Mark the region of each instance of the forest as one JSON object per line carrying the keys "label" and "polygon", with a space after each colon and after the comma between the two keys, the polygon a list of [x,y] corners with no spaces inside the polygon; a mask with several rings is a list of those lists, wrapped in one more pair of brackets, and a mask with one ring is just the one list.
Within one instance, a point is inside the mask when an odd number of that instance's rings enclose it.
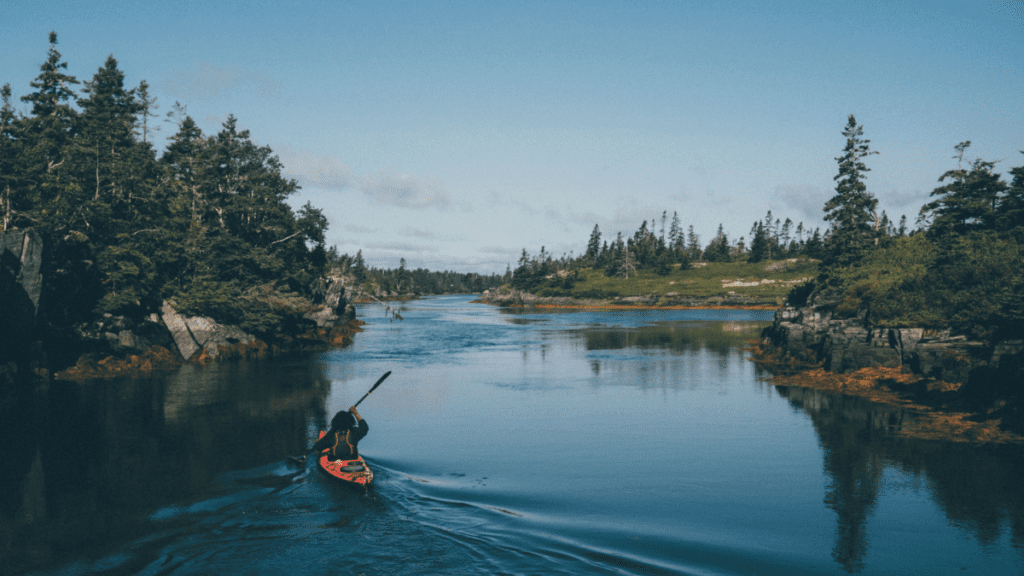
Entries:
{"label": "forest", "polygon": [[875,154],[852,114],[842,132],[846,143],[837,160],[835,195],[822,207],[828,229],[811,231],[787,218],[783,223],[769,211],[764,220],[754,222],[749,235],[733,242],[720,225],[716,236],[703,246],[691,227],[684,233],[677,213],[662,212],[659,220],[644,221],[630,238],[619,233],[609,244],[596,224],[581,255],[554,257],[543,248],[533,257],[524,249],[510,283],[513,288],[540,294],[568,293],[590,271],[600,270],[605,276],[626,280],[645,270],[663,276],[677,275],[699,262],[757,262],[795,258],[819,261],[816,278],[793,289],[788,296],[790,304],[801,306],[811,301],[832,303],[840,316],[864,315],[873,325],[946,329],[986,341],[1024,337],[1024,166],[1009,169],[1010,183],[995,171],[997,162],[967,158],[970,140],[953,146],[956,166],[941,175],[930,202],[921,207],[914,229],[909,229],[904,215],[896,225],[878,207],[878,199],[867,188],[867,158]]}
{"label": "forest", "polygon": [[129,88],[114,56],[109,57],[90,80],[82,82],[66,72],[68,65],[57,49],[57,33],[49,34],[50,48],[30,91],[20,98],[24,111],[17,106],[9,83],[0,88],[0,230],[34,228],[44,237],[44,321],[51,326],[67,326],[107,314],[138,318],[158,309],[163,299],[174,298],[181,312],[211,316],[223,323],[240,325],[247,332],[267,336],[301,320],[303,298],[316,278],[333,272],[354,275],[358,290],[403,293],[475,292],[500,283],[500,277],[421,270],[381,270],[366,267],[361,252],[352,258],[325,246],[326,216],[309,203],[295,210],[287,202],[300,189],[294,180],[282,176],[282,163],[269,147],[257,144],[231,115],[216,134],[204,134],[182,104],[176,103],[163,119],[176,130],[159,154],[153,143],[158,107],[145,81]]}

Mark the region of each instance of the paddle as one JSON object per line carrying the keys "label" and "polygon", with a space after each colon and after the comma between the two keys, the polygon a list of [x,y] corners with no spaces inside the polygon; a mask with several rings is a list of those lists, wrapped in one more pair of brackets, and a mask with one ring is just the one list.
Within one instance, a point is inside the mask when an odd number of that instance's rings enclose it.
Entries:
{"label": "paddle", "polygon": [[[377,388],[381,385],[384,380],[392,373],[388,371],[379,378],[378,380],[362,398],[353,405],[353,409],[356,407]],[[289,460],[297,464],[304,463],[307,455],[303,454],[302,456],[290,456]]]}
{"label": "paddle", "polygon": [[356,407],[371,393],[391,374],[391,371],[387,371],[371,388],[353,407]]}

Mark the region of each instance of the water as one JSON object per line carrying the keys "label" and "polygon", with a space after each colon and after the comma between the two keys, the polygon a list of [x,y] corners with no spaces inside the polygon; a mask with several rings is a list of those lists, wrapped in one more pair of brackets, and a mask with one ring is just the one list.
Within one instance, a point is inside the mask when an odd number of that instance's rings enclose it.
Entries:
{"label": "water", "polygon": [[[1020,450],[906,440],[892,433],[914,414],[820,391],[773,386],[747,357],[746,344],[771,318],[770,313],[743,311],[582,312],[511,310],[469,303],[467,297],[442,297],[403,304],[403,321],[389,321],[380,308],[364,307],[360,314],[370,322],[349,348],[281,361],[191,367],[149,379],[53,384],[47,394],[0,406],[3,469],[0,484],[0,573],[67,574],[827,574],[1011,574],[1024,572],[1024,499]],[[375,489],[365,495],[334,484],[311,465],[293,465],[287,457],[309,446],[333,413],[352,404],[388,369],[393,375],[359,407],[372,429],[359,448],[376,472]]]}

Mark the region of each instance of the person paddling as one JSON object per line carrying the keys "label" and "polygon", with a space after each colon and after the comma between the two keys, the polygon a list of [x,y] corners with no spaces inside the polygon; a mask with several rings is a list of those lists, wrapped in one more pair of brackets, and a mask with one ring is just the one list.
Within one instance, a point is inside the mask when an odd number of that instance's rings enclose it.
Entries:
{"label": "person paddling", "polygon": [[332,418],[330,430],[309,449],[305,453],[314,452],[318,454],[324,450],[329,450],[328,459],[332,461],[339,460],[351,460],[359,458],[358,443],[368,432],[369,428],[368,424],[359,414],[354,405],[347,411],[341,410]]}

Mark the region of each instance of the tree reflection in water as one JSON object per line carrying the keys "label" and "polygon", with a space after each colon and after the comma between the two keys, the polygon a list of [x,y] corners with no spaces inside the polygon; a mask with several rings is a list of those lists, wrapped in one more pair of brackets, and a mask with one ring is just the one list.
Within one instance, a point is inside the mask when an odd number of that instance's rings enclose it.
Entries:
{"label": "tree reflection in water", "polygon": [[975,446],[950,442],[916,440],[893,434],[915,423],[915,413],[900,408],[876,404],[864,399],[807,388],[775,386],[780,395],[809,415],[824,450],[824,469],[830,480],[824,503],[838,515],[836,537],[832,556],[846,571],[857,572],[863,568],[868,549],[868,520],[874,512],[881,489],[883,472],[887,466],[928,481],[933,499],[952,523],[972,535],[984,546],[995,543],[1002,535],[1005,521],[1009,524],[1015,547],[1024,545],[1024,493],[1020,489],[1020,480],[1024,475],[1024,451],[1018,446]]}
{"label": "tree reflection in water", "polygon": [[185,501],[215,490],[216,476],[224,471],[276,461],[306,448],[310,426],[324,426],[325,422],[308,422],[307,414],[325,415],[324,403],[331,385],[321,366],[312,363],[304,377],[297,378],[294,366],[270,362],[240,363],[206,366],[185,365],[176,371],[147,378],[51,382],[48,387],[21,395],[6,394],[0,403],[0,573],[14,573],[62,563],[86,550],[98,556],[146,531],[147,512],[170,502]]}

